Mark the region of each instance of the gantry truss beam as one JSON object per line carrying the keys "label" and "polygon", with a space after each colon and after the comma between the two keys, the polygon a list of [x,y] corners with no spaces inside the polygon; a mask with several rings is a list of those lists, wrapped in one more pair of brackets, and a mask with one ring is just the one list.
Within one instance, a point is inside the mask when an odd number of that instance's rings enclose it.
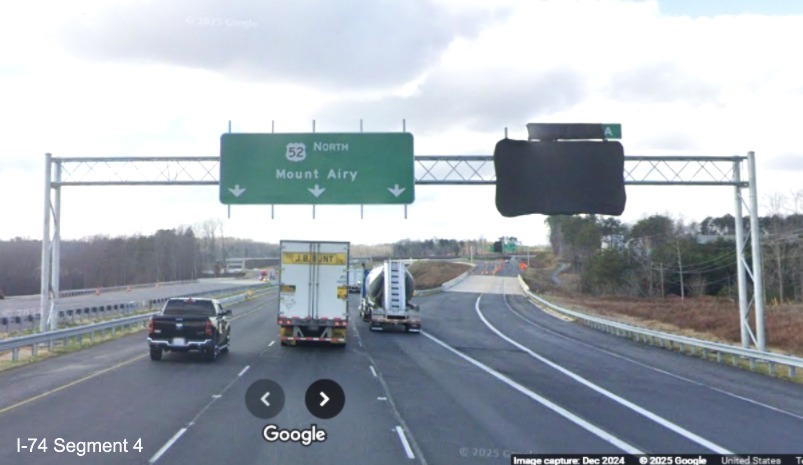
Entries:
{"label": "gantry truss beam", "polygon": [[[219,157],[129,157],[125,158],[53,158],[54,162],[61,165],[62,178],[60,182],[54,182],[52,186],[147,185],[217,185],[219,180]],[[631,185],[728,185],[746,187],[747,183],[735,179],[734,166],[747,158],[741,156],[723,157],[699,156],[626,156],[624,170],[625,183]],[[492,155],[452,155],[448,156],[415,156],[415,183],[421,185],[494,185],[496,180]]]}

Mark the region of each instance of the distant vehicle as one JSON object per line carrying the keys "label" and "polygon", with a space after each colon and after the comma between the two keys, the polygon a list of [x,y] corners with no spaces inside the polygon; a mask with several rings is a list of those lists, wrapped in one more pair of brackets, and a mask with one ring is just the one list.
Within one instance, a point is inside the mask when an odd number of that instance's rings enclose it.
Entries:
{"label": "distant vehicle", "polygon": [[348,268],[350,244],[345,242],[280,241],[279,301],[278,320],[280,341],[281,345],[294,345],[298,342],[307,341],[326,342],[343,347],[346,343],[348,316]]}
{"label": "distant vehicle", "polygon": [[364,275],[364,269],[361,267],[352,267],[348,269],[348,289],[349,293],[354,294],[360,294]]}
{"label": "distant vehicle", "polygon": [[147,339],[150,349],[150,359],[156,361],[161,360],[164,351],[186,352],[191,351],[201,351],[207,360],[215,361],[219,354],[228,352],[230,341],[230,326],[227,317],[232,314],[231,310],[224,310],[219,302],[215,299],[193,298],[171,298],[166,302],[160,315],[152,317],[149,323],[149,334]]}
{"label": "distant vehicle", "polygon": [[414,294],[415,287],[413,277],[402,261],[398,260],[387,260],[382,265],[375,268],[367,275],[360,304],[360,315],[363,320],[370,323],[370,331],[383,331],[390,328],[398,328],[417,333],[421,331],[421,319],[419,307],[410,301]]}

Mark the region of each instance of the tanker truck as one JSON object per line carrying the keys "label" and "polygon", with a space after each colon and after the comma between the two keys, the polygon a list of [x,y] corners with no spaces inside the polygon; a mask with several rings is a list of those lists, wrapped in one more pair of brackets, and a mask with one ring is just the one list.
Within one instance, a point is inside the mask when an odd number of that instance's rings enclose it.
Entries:
{"label": "tanker truck", "polygon": [[401,260],[387,260],[380,266],[376,267],[368,273],[363,282],[360,306],[360,315],[363,321],[369,322],[371,331],[382,331],[393,328],[403,329],[408,332],[420,333],[421,327],[420,308],[409,301],[414,295],[414,279]]}

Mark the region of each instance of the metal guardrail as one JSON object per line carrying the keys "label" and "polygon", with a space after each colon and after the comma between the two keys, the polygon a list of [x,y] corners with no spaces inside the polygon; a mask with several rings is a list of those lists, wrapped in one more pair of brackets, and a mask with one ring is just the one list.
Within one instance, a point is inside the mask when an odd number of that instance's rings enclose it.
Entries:
{"label": "metal guardrail", "polygon": [[471,272],[476,265],[474,264],[462,262],[457,263],[463,263],[471,265],[472,268],[463,273],[455,278],[441,285],[441,286],[429,289],[420,290],[416,290],[414,296],[422,297],[427,296],[433,295],[438,293],[443,292],[453,287],[465,279]]}
{"label": "metal guardrail", "polygon": [[519,276],[520,283],[525,293],[531,298],[561,313],[580,320],[590,327],[622,337],[627,337],[639,342],[650,343],[664,348],[673,349],[673,344],[677,344],[680,352],[696,354],[696,348],[701,351],[703,358],[708,358],[709,353],[715,354],[718,362],[722,364],[724,355],[731,355],[732,365],[737,365],[739,359],[748,360],[751,370],[755,370],[757,362],[767,363],[769,375],[777,376],[776,365],[782,365],[788,367],[790,378],[795,378],[798,368],[803,369],[803,358],[787,355],[745,348],[728,344],[718,343],[690,337],[672,334],[644,328],[590,315],[560,307],[532,293],[523,279]]}
{"label": "metal guardrail", "polygon": [[128,285],[86,289],[63,290],[58,293],[60,298],[95,294],[98,290],[102,293],[121,291],[131,289],[138,289],[152,287],[156,287],[176,285],[180,284],[197,283],[198,279],[194,280],[171,281],[167,282]]}
{"label": "metal guardrail", "polygon": [[[155,305],[163,303],[169,298],[178,297],[198,297],[219,294],[227,292],[235,292],[247,290],[254,290],[271,286],[263,282],[208,290],[191,293],[183,293],[155,299],[148,299],[132,301],[128,299],[114,303],[109,303],[78,306],[71,305],[57,310],[57,317],[59,322],[71,322],[81,318],[108,315],[112,313],[130,313],[139,308],[151,308]],[[13,315],[0,315],[0,329],[10,330],[11,325],[34,327],[40,320],[39,308],[28,311],[19,310]],[[151,285],[143,285],[143,287],[154,287]],[[180,282],[172,282],[177,285]]]}
{"label": "metal guardrail", "polygon": [[179,295],[154,299],[148,299],[146,300],[148,308],[150,308],[155,304],[162,304],[171,298],[182,297],[198,297],[233,292],[247,291],[254,290],[276,288],[273,285],[262,282],[253,284],[240,286],[236,286],[228,288],[216,289],[186,294],[186,293]]}
{"label": "metal guardrail", "polygon": [[[139,325],[146,325],[150,318],[160,312],[156,311],[143,314],[125,317],[109,321],[85,325],[76,327],[0,340],[0,353],[11,351],[12,355],[12,361],[18,361],[21,348],[31,346],[31,356],[38,355],[39,346],[47,343],[49,351],[53,349],[57,341],[61,341],[63,348],[67,346],[71,338],[75,338],[79,345],[83,343],[83,339],[88,336],[91,342],[94,338],[96,333],[100,333],[104,338],[109,330],[113,336],[119,328],[126,328],[130,330]],[[244,293],[218,300],[223,304],[230,304],[242,302],[248,299],[249,291]],[[271,287],[266,290],[276,289],[275,287]],[[158,300],[166,301],[167,298]]]}

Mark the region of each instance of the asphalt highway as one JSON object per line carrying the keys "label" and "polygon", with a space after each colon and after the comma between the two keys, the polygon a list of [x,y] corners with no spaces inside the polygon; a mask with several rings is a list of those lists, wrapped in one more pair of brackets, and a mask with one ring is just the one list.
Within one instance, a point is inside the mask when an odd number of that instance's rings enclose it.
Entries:
{"label": "asphalt highway", "polygon": [[[275,294],[233,305],[231,352],[211,364],[192,354],[167,354],[161,362],[149,361],[143,333],[0,373],[0,463],[29,464],[345,463],[430,464],[510,464],[510,453],[803,453],[803,395],[799,385],[620,339],[544,313],[520,294],[513,263],[489,264],[496,275],[473,274],[449,292],[420,298],[424,333],[373,333],[357,316],[356,299],[353,295],[348,347],[281,347],[277,338]],[[305,405],[305,390],[318,379],[334,379],[345,391],[345,407],[332,419],[315,418]],[[274,418],[260,419],[251,414],[244,403],[249,385],[260,379],[274,380],[283,390],[286,404]],[[284,429],[308,429],[313,425],[326,431],[326,441],[305,445],[264,441],[261,430],[270,423]],[[128,452],[56,452],[57,439],[64,450],[66,441],[128,441]],[[29,438],[46,439],[47,451],[18,449]],[[132,450],[138,438],[143,451]]]}

